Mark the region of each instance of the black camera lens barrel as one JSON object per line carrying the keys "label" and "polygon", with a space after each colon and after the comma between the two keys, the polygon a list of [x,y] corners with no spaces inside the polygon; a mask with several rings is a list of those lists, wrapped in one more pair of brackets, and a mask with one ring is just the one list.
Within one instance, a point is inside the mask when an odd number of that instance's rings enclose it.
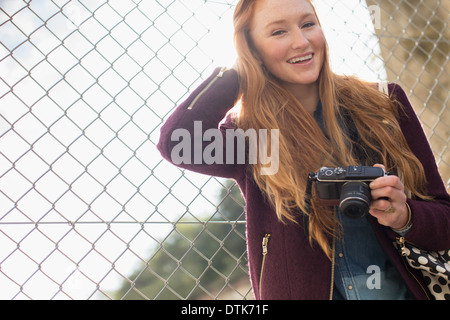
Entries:
{"label": "black camera lens barrel", "polygon": [[370,209],[371,195],[371,191],[369,186],[366,182],[359,181],[346,182],[342,187],[339,207],[342,213],[348,217],[355,219],[359,219],[367,215]]}

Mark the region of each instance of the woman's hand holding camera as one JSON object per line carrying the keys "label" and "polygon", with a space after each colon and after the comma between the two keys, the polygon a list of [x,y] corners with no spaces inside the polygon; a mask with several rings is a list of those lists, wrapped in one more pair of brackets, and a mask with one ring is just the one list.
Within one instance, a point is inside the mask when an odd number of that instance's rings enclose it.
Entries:
{"label": "woman's hand holding camera", "polygon": [[[405,193],[404,186],[400,178],[394,175],[388,175],[390,176],[381,177],[375,180],[370,184],[372,199],[370,214],[376,218],[380,224],[391,228],[395,230],[400,230],[404,228],[410,220],[410,212],[407,203],[406,204],[407,197]],[[384,168],[384,165],[376,165],[374,166]]]}

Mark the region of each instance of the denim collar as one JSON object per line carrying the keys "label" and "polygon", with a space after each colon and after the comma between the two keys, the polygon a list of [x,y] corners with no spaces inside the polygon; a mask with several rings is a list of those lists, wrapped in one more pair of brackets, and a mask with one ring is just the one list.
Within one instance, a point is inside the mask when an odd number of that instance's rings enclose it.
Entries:
{"label": "denim collar", "polygon": [[324,132],[326,135],[325,125],[323,115],[323,107],[321,102],[319,99],[318,105],[317,103],[316,109],[313,115],[316,121]]}

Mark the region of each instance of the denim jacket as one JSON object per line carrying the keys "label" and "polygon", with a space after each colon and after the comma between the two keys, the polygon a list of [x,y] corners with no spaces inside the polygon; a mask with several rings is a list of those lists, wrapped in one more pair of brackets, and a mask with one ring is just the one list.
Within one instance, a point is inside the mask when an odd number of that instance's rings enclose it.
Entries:
{"label": "denim jacket", "polygon": [[354,219],[347,217],[338,211],[338,216],[343,228],[343,232],[342,236],[336,243],[335,280],[335,287],[333,299],[338,300],[405,300],[413,298],[399,272],[394,266],[378,242],[374,232],[367,217],[359,219]]}

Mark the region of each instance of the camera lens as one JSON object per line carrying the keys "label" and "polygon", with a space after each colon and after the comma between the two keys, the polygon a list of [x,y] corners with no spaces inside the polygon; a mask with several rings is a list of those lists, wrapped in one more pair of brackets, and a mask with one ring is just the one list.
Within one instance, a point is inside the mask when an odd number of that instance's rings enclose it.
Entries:
{"label": "camera lens", "polygon": [[340,204],[339,207],[342,213],[349,217],[354,219],[358,219],[364,217],[368,213],[370,208],[371,194],[370,188],[367,183],[362,182],[358,181],[356,182],[348,182],[344,184],[341,190]]}

